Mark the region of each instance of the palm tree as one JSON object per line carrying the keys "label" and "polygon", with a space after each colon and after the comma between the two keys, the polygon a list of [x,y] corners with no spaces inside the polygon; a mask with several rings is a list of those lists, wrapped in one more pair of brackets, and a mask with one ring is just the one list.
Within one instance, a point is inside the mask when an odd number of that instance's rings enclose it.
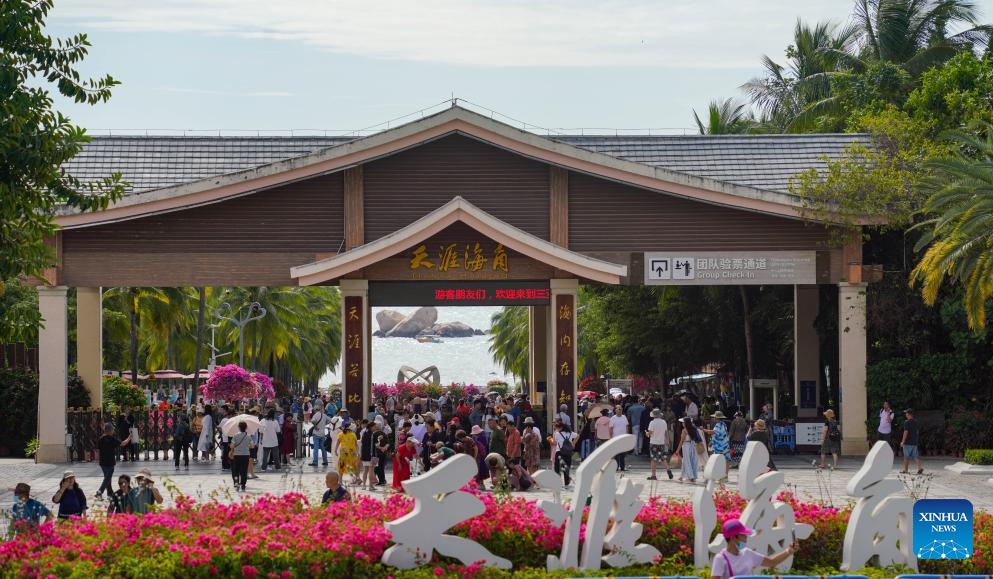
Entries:
{"label": "palm tree", "polygon": [[928,246],[920,261],[911,273],[911,284],[921,283],[923,297],[926,303],[933,304],[937,299],[940,288],[947,279],[961,284],[964,290],[964,303],[969,326],[977,331],[985,327],[987,302],[993,293],[993,124],[983,122],[979,127],[985,134],[985,138],[961,131],[948,134],[960,147],[957,155],[928,163],[935,174],[931,184],[934,192],[925,205],[925,213],[932,217],[919,225],[929,229],[918,244],[918,249]]}
{"label": "palm tree", "polygon": [[836,70],[840,61],[847,55],[857,33],[854,27],[838,28],[836,24],[823,22],[811,26],[799,20],[795,24],[793,44],[786,50],[787,64],[781,65],[765,54],[761,59],[766,72],[764,77],[752,79],[740,87],[748,94],[752,104],[756,106],[763,122],[780,132],[795,130],[794,123],[798,116],[809,106],[822,100],[830,94],[830,81],[826,74]]}
{"label": "palm tree", "polygon": [[741,134],[749,132],[755,127],[756,123],[746,108],[746,104],[737,102],[733,99],[729,98],[723,101],[714,100],[709,103],[706,125],[700,118],[694,109],[693,113],[694,119],[701,134],[718,135]]}
{"label": "palm tree", "polygon": [[530,333],[529,308],[525,306],[505,306],[491,317],[491,334],[489,350],[495,362],[500,363],[504,371],[522,379],[523,384],[527,385],[529,381],[529,337]]}
{"label": "palm tree", "polygon": [[[857,0],[853,20],[859,35],[860,52],[863,59],[889,62],[901,65],[915,77],[934,65],[949,59],[961,50],[986,46],[991,29],[990,25],[979,25],[975,4],[969,0]],[[949,28],[968,26],[958,33],[948,35]]]}

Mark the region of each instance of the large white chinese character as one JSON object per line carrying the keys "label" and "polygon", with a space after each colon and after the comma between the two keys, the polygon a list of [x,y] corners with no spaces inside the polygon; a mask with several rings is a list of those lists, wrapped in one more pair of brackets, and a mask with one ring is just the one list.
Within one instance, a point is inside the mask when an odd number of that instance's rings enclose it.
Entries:
{"label": "large white chinese character", "polygon": [[694,521],[694,565],[699,568],[710,567],[712,563],[710,553],[720,551],[724,546],[724,538],[719,532],[713,542],[710,542],[710,536],[717,523],[717,512],[713,497],[720,480],[725,476],[726,468],[726,460],[724,454],[712,454],[707,462],[704,470],[705,486],[696,490],[692,502],[692,509]]}
{"label": "large white chinese character", "polygon": [[[743,524],[756,530],[756,534],[748,539],[748,546],[765,556],[770,556],[786,549],[798,539],[805,539],[811,535],[813,527],[807,524],[796,524],[795,514],[791,505],[775,500],[776,493],[784,481],[784,473],[777,471],[763,473],[767,467],[769,456],[767,448],[762,442],[748,442],[739,467],[739,482],[740,494],[749,501],[739,518]],[[792,567],[792,554],[775,568],[786,571]]]}
{"label": "large white chinese character", "polygon": [[383,564],[405,569],[410,569],[429,562],[435,550],[442,554],[459,560],[466,565],[481,561],[485,564],[509,570],[513,566],[509,560],[495,556],[484,547],[473,541],[460,537],[444,534],[451,526],[484,513],[485,507],[479,499],[471,494],[458,490],[478,472],[475,460],[464,454],[457,454],[426,473],[403,483],[405,491],[415,499],[414,509],[406,515],[385,525],[395,544],[383,553],[382,560]]}
{"label": "large white chinese character", "polygon": [[[547,566],[548,571],[567,568],[599,569],[602,561],[612,566],[621,566],[652,561],[661,554],[651,545],[636,545],[643,527],[634,521],[642,504],[639,498],[641,487],[624,480],[619,494],[617,491],[615,454],[634,450],[635,440],[634,435],[623,435],[609,440],[594,451],[577,469],[572,503],[574,507],[570,513],[558,500],[562,489],[560,479],[543,471],[535,473],[536,479],[543,488],[553,491],[556,501],[539,501],[538,506],[555,525],[566,523],[560,556],[548,555]],[[592,496],[590,509],[585,524],[585,539],[582,546],[582,561],[579,556],[579,542],[580,528],[583,524],[583,506],[587,496]],[[612,519],[613,525],[608,534],[607,527]],[[603,556],[605,547],[611,552]]]}
{"label": "large white chinese character", "polygon": [[869,452],[862,467],[848,483],[846,490],[850,496],[859,497],[850,517],[845,537],[841,570],[859,569],[863,567],[873,555],[878,555],[879,566],[904,565],[917,571],[917,560],[913,553],[911,519],[914,501],[908,497],[893,496],[904,489],[899,481],[886,478],[892,468],[894,457],[892,449],[887,442],[879,440]]}

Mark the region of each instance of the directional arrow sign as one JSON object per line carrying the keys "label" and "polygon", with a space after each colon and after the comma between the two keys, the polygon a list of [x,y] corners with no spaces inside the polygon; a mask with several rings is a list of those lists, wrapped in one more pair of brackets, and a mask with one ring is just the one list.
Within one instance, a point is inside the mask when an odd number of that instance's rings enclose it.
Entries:
{"label": "directional arrow sign", "polygon": [[651,259],[650,264],[650,270],[649,279],[671,279],[672,273],[670,267],[670,258],[658,258],[656,259]]}

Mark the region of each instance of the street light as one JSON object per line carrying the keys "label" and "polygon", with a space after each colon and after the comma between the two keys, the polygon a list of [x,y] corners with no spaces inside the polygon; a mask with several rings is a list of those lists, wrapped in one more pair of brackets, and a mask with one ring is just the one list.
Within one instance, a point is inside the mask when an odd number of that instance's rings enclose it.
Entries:
{"label": "street light", "polygon": [[[243,329],[249,322],[263,318],[267,312],[265,308],[261,306],[259,302],[253,302],[241,307],[235,312],[229,303],[224,302],[215,310],[215,314],[218,319],[229,321],[237,327],[238,331],[239,355],[240,366],[244,368]],[[248,311],[241,314],[247,305]]]}

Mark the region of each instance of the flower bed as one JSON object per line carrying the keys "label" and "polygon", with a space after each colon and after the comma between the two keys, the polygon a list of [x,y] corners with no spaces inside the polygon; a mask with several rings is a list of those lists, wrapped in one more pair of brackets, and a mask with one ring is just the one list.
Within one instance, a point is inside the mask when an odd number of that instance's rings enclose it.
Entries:
{"label": "flower bed", "polygon": [[[505,577],[512,573],[455,565],[444,559],[418,571],[400,571],[382,566],[379,560],[390,539],[382,523],[408,513],[413,503],[402,495],[383,501],[366,497],[349,504],[339,504],[326,508],[312,506],[302,494],[289,494],[279,497],[266,496],[252,503],[225,505],[217,503],[198,504],[179,496],[176,507],[146,516],[120,515],[107,519],[43,525],[38,532],[24,534],[0,546],[0,577],[92,576],[141,577],[204,577],[231,576],[288,578],[317,576],[358,578],[375,577]],[[513,560],[515,576],[543,577],[546,555],[558,552],[563,530],[550,524],[533,502],[519,496],[504,500],[483,493],[486,513],[454,528],[451,532],[477,541],[496,554]],[[655,498],[643,507],[639,519],[645,526],[642,541],[658,548],[665,558],[655,565],[626,568],[617,575],[710,575],[692,568],[692,518],[690,504]],[[794,570],[816,574],[837,572],[848,511],[797,502],[784,495],[795,507],[798,521],[815,525],[814,536],[801,544]],[[975,556],[971,561],[921,561],[922,572],[942,573],[978,571],[990,568],[989,551],[993,544],[990,514],[976,513]],[[719,494],[716,499],[720,519],[737,515],[745,505],[736,495]],[[897,573],[892,570],[867,570],[870,577],[894,577]],[[560,576],[577,576],[575,570]]]}

